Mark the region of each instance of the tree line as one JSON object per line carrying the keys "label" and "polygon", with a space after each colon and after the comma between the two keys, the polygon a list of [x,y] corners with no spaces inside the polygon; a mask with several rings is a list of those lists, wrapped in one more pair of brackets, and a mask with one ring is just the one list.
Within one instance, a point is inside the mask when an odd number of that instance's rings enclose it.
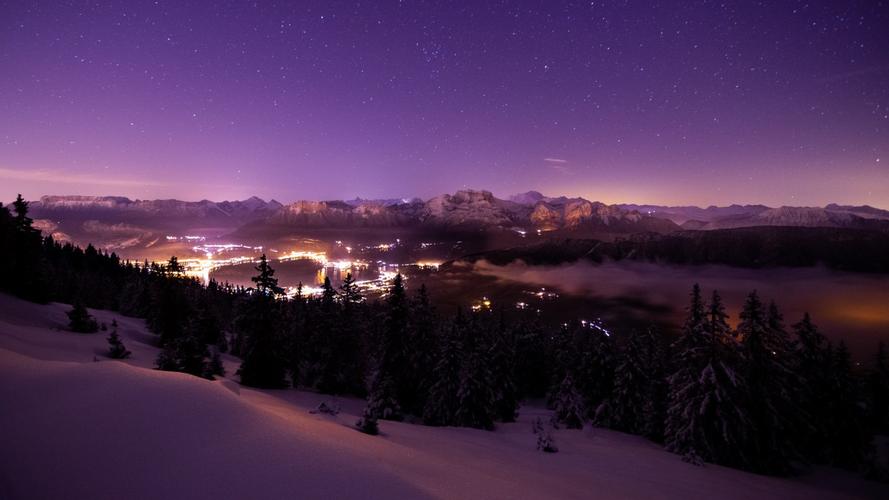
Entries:
{"label": "tree line", "polygon": [[[0,205],[0,289],[35,302],[59,301],[72,304],[71,323],[90,325],[85,307],[107,309],[145,319],[160,348],[156,367],[210,378],[225,373],[218,353],[227,351],[243,360],[237,373],[243,385],[279,389],[294,387],[367,398],[359,429],[369,433],[378,433],[378,420],[403,420],[437,426],[461,426],[488,429],[516,419],[522,400],[544,400],[553,411],[551,426],[579,428],[589,423],[647,437],[692,462],[711,462],[767,474],[789,474],[805,463],[826,463],[850,468],[871,467],[870,475],[886,477],[873,466],[872,436],[889,433],[889,362],[882,342],[869,370],[857,370],[844,343],[829,343],[808,314],[788,327],[774,302],[765,303],[754,291],[746,298],[736,329],[730,326],[721,297],[714,290],[707,301],[696,284],[691,291],[686,319],[678,335],[656,331],[608,332],[579,321],[545,326],[531,310],[440,313],[434,306],[424,285],[409,293],[400,274],[380,300],[366,300],[349,275],[337,289],[325,278],[321,295],[284,298],[268,259],[261,257],[250,289],[212,282],[205,286],[186,276],[175,257],[165,264],[124,262],[113,253],[56,242],[33,228],[26,201],[19,197],[10,209]],[[113,327],[110,353],[117,358],[130,356]],[[550,435],[536,422],[541,448],[556,451]]]}

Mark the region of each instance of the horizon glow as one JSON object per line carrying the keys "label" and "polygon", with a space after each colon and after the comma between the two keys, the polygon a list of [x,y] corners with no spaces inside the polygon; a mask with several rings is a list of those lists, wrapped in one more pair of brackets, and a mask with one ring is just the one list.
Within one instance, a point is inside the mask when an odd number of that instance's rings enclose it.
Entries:
{"label": "horizon glow", "polygon": [[612,203],[687,205],[751,204],[821,206],[831,202],[889,208],[889,39],[889,6],[884,2],[783,2],[773,5],[672,2],[652,6],[613,2],[505,2],[495,5],[424,2],[300,2],[296,4],[148,1],[95,5],[14,1],[0,4],[0,199],[11,200],[19,191],[29,200],[48,194],[120,195],[132,198],[244,199],[253,195],[276,200],[429,197],[466,188],[490,190],[500,197],[529,190]]}

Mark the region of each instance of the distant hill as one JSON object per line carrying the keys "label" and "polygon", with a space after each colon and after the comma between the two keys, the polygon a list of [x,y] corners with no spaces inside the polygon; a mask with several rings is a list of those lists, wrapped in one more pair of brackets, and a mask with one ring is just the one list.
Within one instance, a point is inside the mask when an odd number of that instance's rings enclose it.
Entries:
{"label": "distant hill", "polygon": [[504,265],[517,260],[533,265],[557,265],[584,260],[600,262],[606,259],[644,261],[680,265],[694,265],[717,264],[751,268],[824,266],[833,269],[858,272],[889,273],[889,233],[880,231],[865,231],[842,228],[804,227],[750,227],[707,231],[680,231],[667,234],[636,234],[610,242],[587,239],[555,239],[541,244],[484,252],[467,256],[463,260],[474,261],[483,259],[497,265]]}

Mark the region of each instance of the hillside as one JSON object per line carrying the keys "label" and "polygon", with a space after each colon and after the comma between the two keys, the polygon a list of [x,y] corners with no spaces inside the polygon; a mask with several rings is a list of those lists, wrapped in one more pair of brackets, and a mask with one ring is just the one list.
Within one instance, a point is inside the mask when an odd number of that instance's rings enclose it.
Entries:
{"label": "hillside", "polygon": [[680,231],[668,234],[638,234],[607,241],[592,239],[553,238],[543,243],[485,252],[464,256],[465,260],[474,261],[484,259],[496,265],[504,265],[517,260],[533,265],[555,265],[582,260],[600,262],[605,259],[666,263],[680,265],[721,264],[745,268],[810,267],[820,265],[836,270],[879,273],[889,273],[889,234],[884,232],[822,227],[745,227],[741,228],[707,231]]}
{"label": "hillside", "polygon": [[[309,413],[320,401],[332,398],[301,391],[261,391],[242,388],[229,378],[212,382],[181,374],[150,370],[156,351],[142,321],[102,311],[93,311],[100,321],[118,320],[124,341],[135,356],[124,363],[104,358],[105,340],[102,334],[82,335],[64,331],[66,305],[39,306],[0,294],[0,397],[6,411],[0,412],[0,496],[5,499],[38,498],[463,498],[590,498],[591,493],[608,498],[877,498],[887,493],[885,485],[865,482],[847,473],[825,468],[797,480],[770,478],[716,466],[694,467],[641,438],[599,429],[555,431],[559,454],[536,452],[529,421],[548,412],[535,408],[523,408],[518,423],[499,426],[495,432],[381,422],[382,437],[365,436],[351,428],[364,402],[341,397],[342,412],[334,418]],[[234,358],[227,358],[227,371],[234,373]]]}

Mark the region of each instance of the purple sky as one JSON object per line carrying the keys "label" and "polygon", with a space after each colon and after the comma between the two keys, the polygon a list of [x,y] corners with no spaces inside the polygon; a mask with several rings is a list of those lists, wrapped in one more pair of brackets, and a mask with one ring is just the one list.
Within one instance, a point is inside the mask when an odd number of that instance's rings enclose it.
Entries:
{"label": "purple sky", "polygon": [[491,189],[499,196],[532,189],[600,200],[702,205],[738,202],[809,205],[837,202],[889,206],[889,6],[883,1],[733,2],[561,2],[554,0],[504,2],[340,1],[164,1],[42,2],[0,1],[0,199],[9,200],[20,190],[29,199],[45,194],[120,194],[139,198],[228,199],[257,195],[275,199],[428,196],[467,187]]}

